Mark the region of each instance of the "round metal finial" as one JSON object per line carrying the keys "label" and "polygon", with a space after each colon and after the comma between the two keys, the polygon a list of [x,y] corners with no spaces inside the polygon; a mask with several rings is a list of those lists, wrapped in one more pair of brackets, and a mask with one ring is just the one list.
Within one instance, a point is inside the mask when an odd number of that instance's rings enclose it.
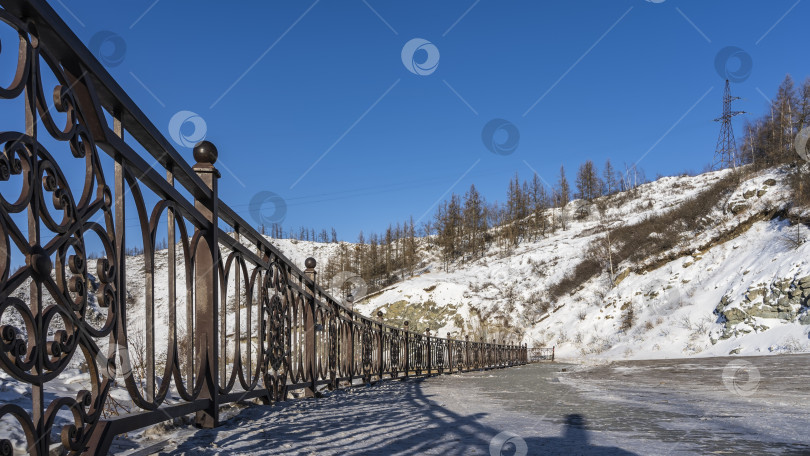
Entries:
{"label": "round metal finial", "polygon": [[308,257],[305,261],[305,267],[309,269],[315,269],[315,268],[317,264],[316,260],[312,257]]}
{"label": "round metal finial", "polygon": [[407,328],[409,325],[409,321],[407,320],[405,321],[404,322],[404,326]]}
{"label": "round metal finial", "polygon": [[378,318],[382,318],[383,316],[383,312],[378,310],[377,313]]}
{"label": "round metal finial", "polygon": [[199,163],[211,164],[212,165],[215,163],[218,157],[218,152],[216,146],[209,141],[201,141],[194,146],[193,153],[194,159]]}

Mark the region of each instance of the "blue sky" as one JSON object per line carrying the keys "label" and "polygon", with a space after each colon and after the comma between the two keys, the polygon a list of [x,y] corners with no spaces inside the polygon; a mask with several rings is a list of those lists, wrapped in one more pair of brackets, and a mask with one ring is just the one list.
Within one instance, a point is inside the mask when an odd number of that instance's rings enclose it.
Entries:
{"label": "blue sky", "polygon": [[[787,72],[800,81],[810,74],[805,43],[810,3],[793,0],[595,1],[423,1],[339,0],[225,3],[209,1],[145,0],[118,1],[50,0],[51,5],[84,42],[99,54],[109,71],[158,127],[171,139],[170,120],[180,111],[195,112],[204,123],[197,132],[189,121],[174,130],[177,150],[191,162],[191,148],[181,146],[179,133],[193,140],[202,133],[220,149],[220,197],[250,221],[253,195],[277,194],[286,202],[286,212],[274,211],[272,198],[259,210],[265,219],[282,218],[283,226],[335,227],[342,239],[354,240],[359,231],[382,231],[388,223],[432,213],[435,203],[450,191],[462,193],[474,182],[488,200],[503,200],[508,180],[516,172],[528,180],[535,169],[548,183],[555,183],[560,165],[565,165],[571,179],[578,164],[590,158],[600,167],[609,157],[617,167],[639,161],[648,177],[687,170],[700,171],[711,161],[718,133],[723,81],[714,64],[718,52],[729,45],[741,48],[754,64],[732,89],[742,99],[735,107],[759,116]],[[519,132],[519,142],[512,154],[492,154],[481,139],[484,126],[495,118],[508,120]],[[403,65],[402,47],[415,37],[431,43],[438,52],[438,66],[416,75]],[[428,55],[424,50],[415,52],[417,65]],[[728,71],[736,72],[739,61],[731,58]],[[738,138],[741,134],[742,117],[734,120]],[[506,132],[498,132],[494,142],[506,141]]]}

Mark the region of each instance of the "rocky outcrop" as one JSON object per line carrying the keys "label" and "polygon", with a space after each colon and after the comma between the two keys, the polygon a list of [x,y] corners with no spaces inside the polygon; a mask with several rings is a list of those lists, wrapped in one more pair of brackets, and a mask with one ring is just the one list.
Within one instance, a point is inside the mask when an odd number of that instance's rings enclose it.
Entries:
{"label": "rocky outcrop", "polygon": [[749,205],[741,202],[735,202],[730,204],[729,205],[729,209],[732,214],[737,215],[743,212],[749,208]]}
{"label": "rocky outcrop", "polygon": [[767,194],[768,188],[776,185],[776,179],[768,179],[763,182],[761,187],[757,186],[751,187],[739,193],[727,203],[726,210],[735,215],[737,215],[749,209],[755,204],[755,200],[760,198]]}
{"label": "rocky outcrop", "polygon": [[742,302],[738,305],[734,305],[733,300],[730,296],[724,296],[716,307],[714,312],[726,326],[720,338],[725,339],[734,335],[767,329],[764,325],[758,323],[757,319],[776,319],[788,322],[797,321],[802,324],[810,325],[810,276],[775,280],[769,284],[761,283],[747,289]]}

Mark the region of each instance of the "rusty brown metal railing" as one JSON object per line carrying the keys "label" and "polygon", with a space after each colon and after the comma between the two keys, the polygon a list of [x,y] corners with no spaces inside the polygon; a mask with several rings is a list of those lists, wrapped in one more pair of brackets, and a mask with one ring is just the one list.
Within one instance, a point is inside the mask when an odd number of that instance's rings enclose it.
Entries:
{"label": "rusty brown metal railing", "polygon": [[[527,363],[527,347],[486,341],[454,340],[392,327],[349,310],[318,286],[315,259],[308,259],[302,272],[217,196],[217,147],[206,141],[194,148],[195,165],[186,162],[44,0],[0,0],[0,21],[18,33],[20,41],[15,80],[0,89],[1,100],[22,100],[25,131],[0,131],[0,180],[21,182],[19,194],[0,194],[0,317],[13,322],[0,327],[0,369],[31,388],[31,409],[8,403],[0,403],[0,418],[10,418],[24,431],[26,451],[36,455],[48,455],[53,432],[70,453],[104,454],[115,435],[193,413],[200,427],[218,426],[220,405],[258,397],[267,403],[287,399],[294,390],[314,397],[324,387],[334,389],[359,379],[366,382],[510,366]],[[134,374],[127,301],[128,235],[143,243],[144,315],[145,330],[143,375]],[[78,352],[86,359],[90,388],[70,398],[46,393],[49,384],[67,368]],[[103,414],[116,388],[124,390],[136,408],[113,417]],[[167,267],[165,275],[156,266],[156,241],[162,216],[167,220]],[[168,315],[156,315],[155,282],[167,281]],[[85,177],[82,188],[72,188],[62,168],[83,166]],[[103,313],[93,319],[88,314],[91,275],[98,279],[94,297]],[[89,235],[97,239],[104,251],[99,259],[89,260],[85,240]],[[54,422],[60,410],[72,413],[72,423],[54,430]],[[156,322],[165,317],[168,339],[156,341]],[[25,265],[12,273],[12,248],[25,258]],[[14,450],[8,436],[0,435],[0,455]],[[44,85],[43,71],[58,82],[55,88]],[[138,220],[135,230],[126,228],[129,212]],[[55,111],[68,119],[62,128],[54,120]],[[165,368],[155,367],[158,356],[165,359]],[[27,299],[16,297],[24,289]]]}

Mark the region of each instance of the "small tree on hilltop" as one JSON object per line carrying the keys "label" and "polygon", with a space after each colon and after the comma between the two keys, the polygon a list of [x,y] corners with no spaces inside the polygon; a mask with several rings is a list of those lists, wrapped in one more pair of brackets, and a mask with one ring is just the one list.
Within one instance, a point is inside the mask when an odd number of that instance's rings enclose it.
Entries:
{"label": "small tree on hilltop", "polygon": [[601,195],[601,191],[602,183],[598,176],[597,170],[591,159],[582,164],[577,173],[576,184],[579,197],[590,202]]}

